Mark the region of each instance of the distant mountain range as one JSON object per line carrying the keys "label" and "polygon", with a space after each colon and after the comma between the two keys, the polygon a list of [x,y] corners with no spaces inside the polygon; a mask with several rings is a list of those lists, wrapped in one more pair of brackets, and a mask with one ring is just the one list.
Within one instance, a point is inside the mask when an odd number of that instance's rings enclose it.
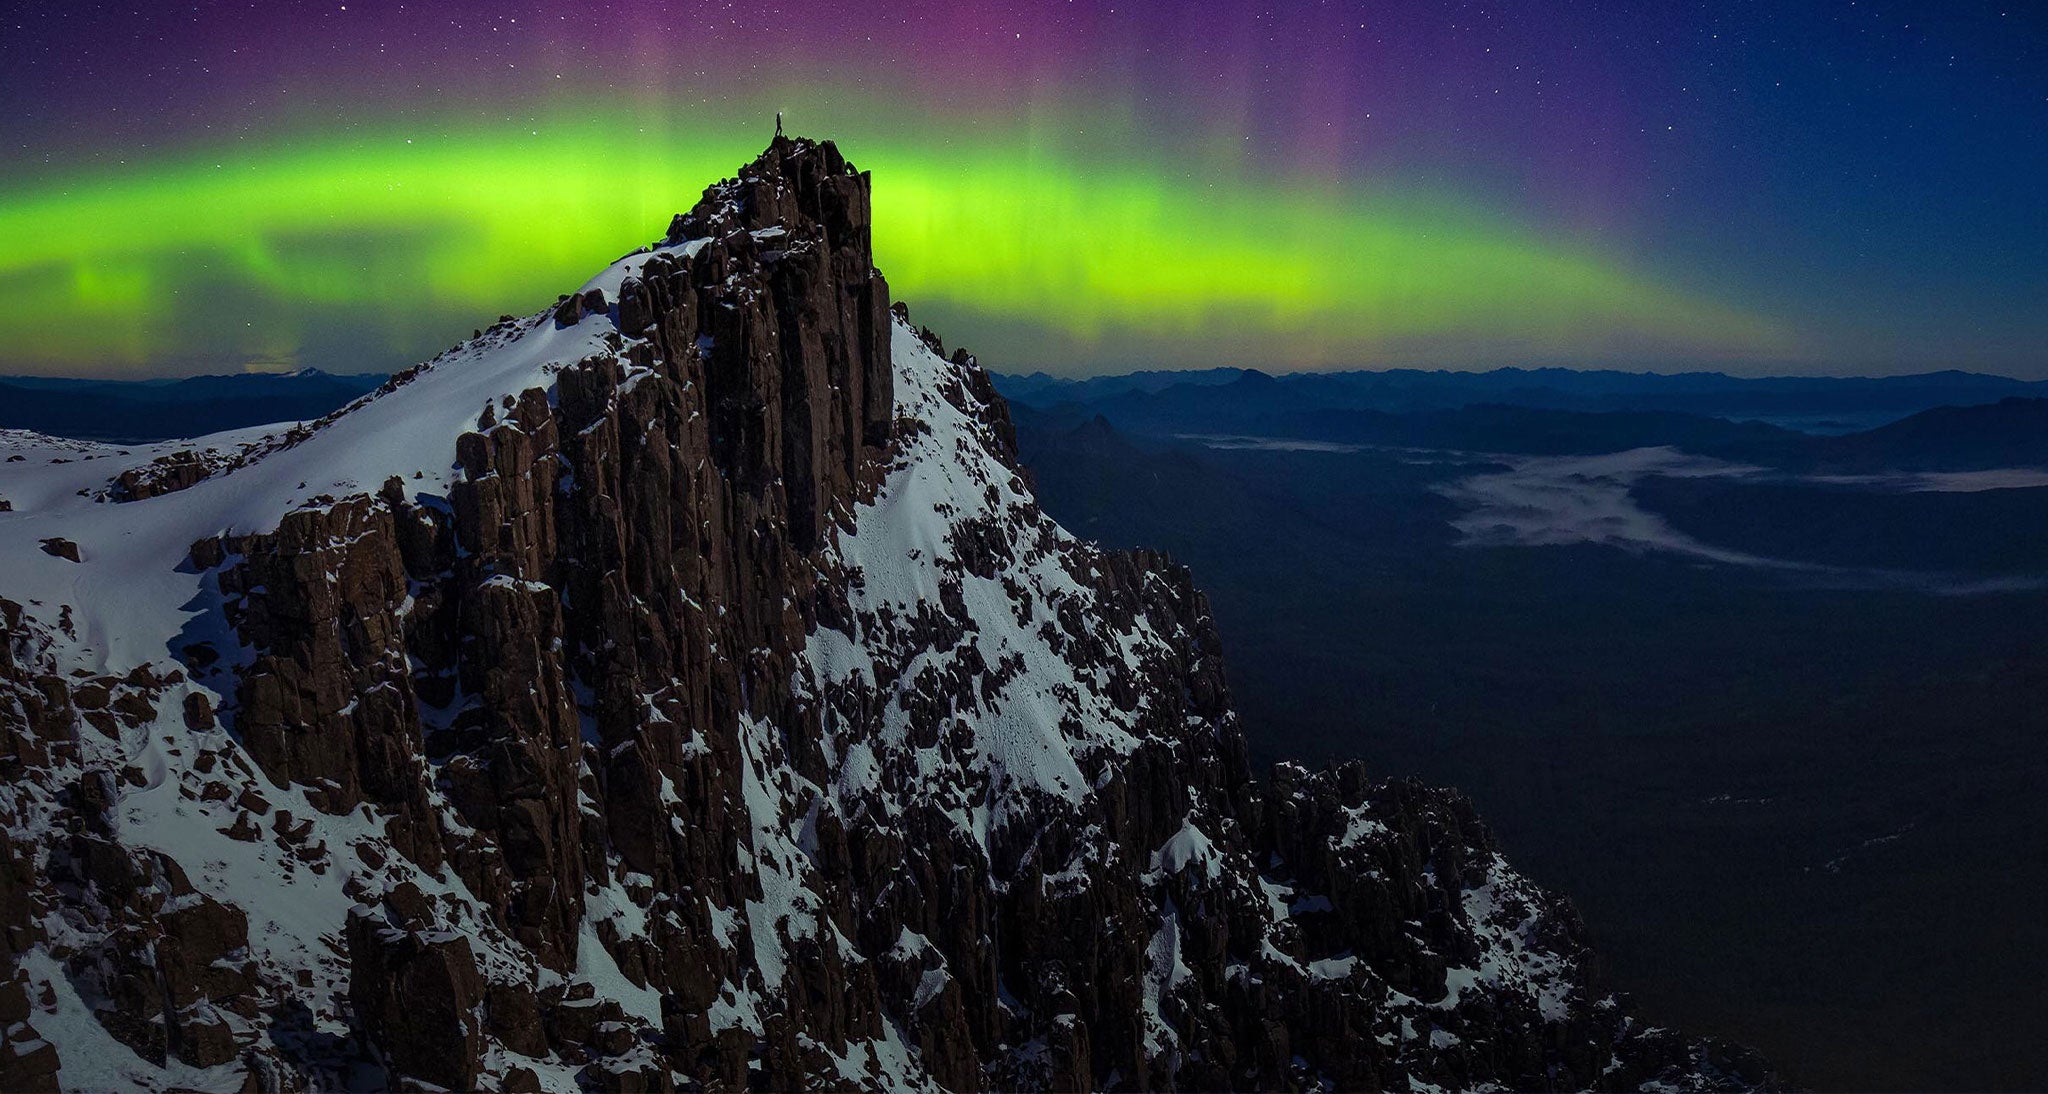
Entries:
{"label": "distant mountain range", "polygon": [[[1503,430],[1525,432],[1526,451],[1580,451],[1590,444],[1673,443],[1673,432],[1712,445],[1770,444],[1771,432],[1755,429],[1730,432],[1726,423],[1760,423],[1804,435],[1864,432],[1937,407],[1964,408],[2048,397],[2048,383],[1956,371],[1878,378],[1802,377],[1746,378],[1706,372],[1667,375],[1598,370],[1504,368],[1485,372],[1395,370],[1273,375],[1254,369],[1160,370],[1068,380],[1041,374],[996,376],[997,388],[1014,401],[1073,425],[1100,413],[1124,429],[1139,432],[1266,432],[1344,442],[1428,446],[1470,444]],[[309,369],[287,374],[242,374],[136,381],[0,376],[0,426],[93,440],[140,442],[185,437],[261,424],[318,418],[377,388],[387,377],[377,373],[338,375]],[[2018,404],[1981,422],[2031,430],[2034,412]],[[1923,422],[1922,433],[1973,423],[1967,418]],[[1680,417],[1721,419],[1714,423],[1686,423]],[[1557,411],[1586,417],[1545,416],[1532,411]]]}
{"label": "distant mountain range", "polygon": [[[1670,445],[1699,455],[1796,471],[1847,473],[1959,471],[2048,464],[2048,401],[2040,384],[1961,373],[1887,379],[1744,380],[1708,374],[1677,377],[1553,370],[1480,373],[1359,373],[1278,377],[1251,370],[1207,372],[1161,387],[1156,373],[1065,382],[1037,376],[999,379],[1022,422],[1069,429],[1098,416],[1131,434],[1185,437],[1250,437],[1361,446],[1543,455],[1586,455]],[[1717,408],[1774,399],[1828,425],[1805,428],[1719,413]],[[1841,430],[1842,423],[1879,420],[1857,430]],[[1522,383],[1540,375],[1545,384]]]}
{"label": "distant mountain range", "polygon": [[1758,420],[1814,432],[1848,432],[1871,427],[1934,407],[1979,405],[2007,398],[2048,397],[2048,383],[1950,370],[1896,377],[1739,377],[1710,372],[1667,374],[1557,368],[1503,368],[1482,372],[1404,369],[1271,375],[1252,369],[1217,369],[1183,372],[1150,371],[1072,380],[1040,374],[997,376],[998,387],[1010,398],[1043,407],[1069,401],[1096,404],[1118,398],[1229,388],[1239,395],[1266,383],[1271,396],[1314,407],[1403,413],[1491,404],[1591,412],[1679,412],[1740,420]]}
{"label": "distant mountain range", "polygon": [[208,375],[179,379],[133,381],[0,376],[0,426],[84,439],[131,443],[194,436],[253,425],[318,418],[377,388],[387,377],[382,374],[336,375],[311,369],[285,374]]}

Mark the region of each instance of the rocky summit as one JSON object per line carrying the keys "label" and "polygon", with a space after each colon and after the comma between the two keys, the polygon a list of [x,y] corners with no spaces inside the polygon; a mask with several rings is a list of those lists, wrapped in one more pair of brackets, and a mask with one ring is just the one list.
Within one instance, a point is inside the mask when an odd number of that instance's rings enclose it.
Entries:
{"label": "rocky summit", "polygon": [[0,1089],[870,1089],[1740,1089],[1773,1081],[1746,1053],[1646,1025],[1601,988],[1571,908],[1516,874],[1457,795],[1341,768],[1252,773],[1206,603],[1186,571],[1149,552],[1107,552],[1071,536],[1038,510],[1001,400],[975,357],[912,325],[871,259],[869,181],[830,144],[780,138],[643,248],[534,315],[502,321],[321,421],[127,448],[0,432],[0,767]]}

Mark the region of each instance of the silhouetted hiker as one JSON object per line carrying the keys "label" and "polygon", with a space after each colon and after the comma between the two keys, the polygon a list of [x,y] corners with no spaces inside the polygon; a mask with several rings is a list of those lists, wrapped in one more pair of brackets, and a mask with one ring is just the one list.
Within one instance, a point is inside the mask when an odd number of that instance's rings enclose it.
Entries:
{"label": "silhouetted hiker", "polygon": [[775,136],[780,139],[783,135],[783,131],[782,112],[778,111],[776,114],[776,121]]}

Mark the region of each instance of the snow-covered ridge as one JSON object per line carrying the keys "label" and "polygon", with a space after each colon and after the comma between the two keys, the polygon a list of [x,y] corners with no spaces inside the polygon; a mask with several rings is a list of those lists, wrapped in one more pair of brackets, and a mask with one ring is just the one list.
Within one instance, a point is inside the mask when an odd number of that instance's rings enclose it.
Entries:
{"label": "snow-covered ridge", "polygon": [[[0,497],[12,505],[0,518],[0,594],[18,600],[46,623],[54,623],[54,605],[72,605],[97,672],[122,672],[165,655],[170,647],[149,643],[178,634],[200,589],[197,574],[178,570],[187,549],[203,538],[271,531],[288,512],[374,492],[394,477],[412,494],[443,498],[459,476],[455,439],[476,427],[486,406],[500,407],[530,388],[552,389],[554,373],[587,357],[615,353],[621,339],[602,313],[566,327],[554,322],[552,305],[541,313],[501,323],[411,371],[405,380],[363,398],[318,423],[278,423],[196,438],[143,445],[114,445],[49,437],[17,430],[0,431]],[[178,492],[116,505],[107,494],[120,473],[184,450],[216,455],[235,466]],[[618,260],[576,290],[579,295],[595,289],[616,302],[619,285],[658,253],[687,257],[703,247],[703,239],[642,249]],[[50,536],[76,543],[82,561],[74,564],[40,549]]]}

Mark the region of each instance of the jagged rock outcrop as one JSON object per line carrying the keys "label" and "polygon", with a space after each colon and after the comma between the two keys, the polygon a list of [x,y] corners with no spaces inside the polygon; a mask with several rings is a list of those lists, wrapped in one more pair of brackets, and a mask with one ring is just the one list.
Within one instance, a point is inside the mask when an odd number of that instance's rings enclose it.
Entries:
{"label": "jagged rock outcrop", "polygon": [[[827,144],[780,139],[643,249],[530,319],[507,319],[343,413],[199,474],[126,471],[91,506],[125,498],[123,530],[82,535],[81,571],[151,535],[171,545],[127,639],[112,597],[0,603],[10,639],[0,670],[3,967],[1,1085],[61,1077],[233,1078],[270,1090],[360,1083],[615,1090],[934,1086],[950,1089],[1135,1089],[1752,1086],[1769,1077],[1741,1054],[1640,1027],[1591,980],[1581,928],[1566,906],[1514,875],[1462,799],[1407,783],[1372,783],[1356,767],[1252,776],[1206,604],[1185,571],[1149,552],[1105,553],[1066,534],[1036,508],[1002,403],[976,359],[911,326],[871,261],[868,181]],[[420,441],[422,417],[460,427]]]}
{"label": "jagged rock outcrop", "polygon": [[408,917],[395,906],[406,902],[387,898],[386,908],[358,906],[350,911],[347,929],[347,953],[351,969],[349,997],[357,1023],[394,1073],[455,1090],[478,1088],[484,1036],[479,1013],[484,1002],[483,986],[468,941],[457,932],[431,929],[430,912]]}
{"label": "jagged rock outcrop", "polygon": [[218,468],[219,460],[210,460],[204,455],[187,449],[156,458],[146,465],[125,470],[115,477],[112,496],[119,500],[140,500],[185,489],[201,481]]}

